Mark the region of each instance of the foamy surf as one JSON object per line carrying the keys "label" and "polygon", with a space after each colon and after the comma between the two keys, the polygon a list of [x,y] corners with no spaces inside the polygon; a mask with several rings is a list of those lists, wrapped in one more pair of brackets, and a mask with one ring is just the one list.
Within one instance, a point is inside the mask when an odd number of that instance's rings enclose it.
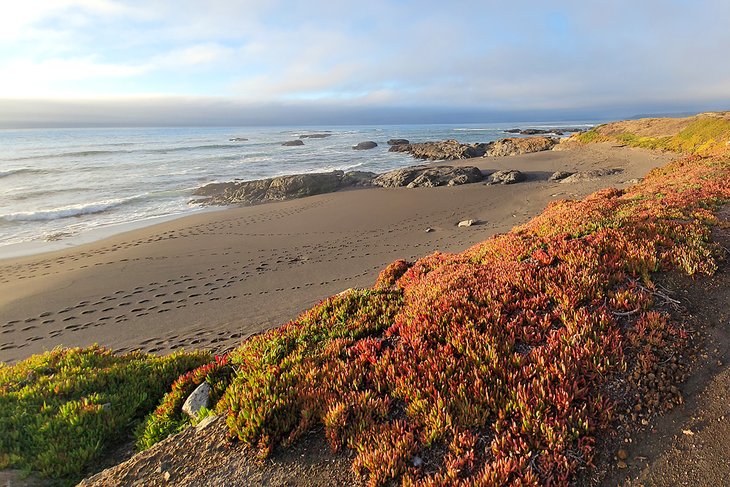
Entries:
{"label": "foamy surf", "polygon": [[102,213],[121,206],[140,200],[142,196],[136,196],[128,198],[102,201],[90,203],[30,212],[22,212],[4,215],[0,215],[0,220],[4,220],[8,222],[21,222],[48,221]]}

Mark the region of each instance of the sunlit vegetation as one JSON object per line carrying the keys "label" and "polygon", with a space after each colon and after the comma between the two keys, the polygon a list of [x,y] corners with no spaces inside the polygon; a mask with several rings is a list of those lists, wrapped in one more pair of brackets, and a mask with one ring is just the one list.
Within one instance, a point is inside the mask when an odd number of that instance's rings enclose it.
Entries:
{"label": "sunlit vegetation", "polygon": [[610,133],[611,124],[597,127],[589,131],[575,135],[574,139],[584,143],[615,141],[634,147],[666,150],[678,152],[689,153],[705,156],[717,155],[727,151],[730,138],[730,117],[721,117],[710,115],[699,115],[675,135],[658,137],[642,136],[628,132],[614,134]]}
{"label": "sunlit vegetation", "polygon": [[138,353],[115,355],[107,349],[94,346],[89,348],[61,349],[37,355],[11,366],[0,366],[0,468],[10,467],[37,471],[57,479],[78,480],[80,474],[98,458],[104,449],[116,441],[126,439],[130,428],[153,409],[178,376],[211,360],[210,355],[204,352],[180,353],[160,357]]}
{"label": "sunlit vegetation", "polygon": [[[644,182],[626,191],[611,189],[598,192],[581,201],[557,201],[529,223],[458,254],[434,254],[411,264],[399,260],[384,270],[373,289],[351,291],[326,300],[287,325],[248,340],[227,358],[234,372],[215,410],[226,416],[231,433],[266,457],[277,445],[286,446],[311,429],[322,428],[332,450],[349,449],[354,453],[353,470],[373,486],[395,479],[406,485],[487,485],[567,483],[580,468],[592,465],[597,437],[614,420],[616,404],[605,391],[612,380],[629,377],[629,383],[654,369],[669,347],[680,346],[687,339],[682,324],[655,310],[651,273],[674,268],[688,274],[713,274],[720,251],[709,239],[716,206],[730,198],[729,161],[694,156],[651,172]],[[675,388],[652,399],[669,407],[680,399]]]}
{"label": "sunlit vegetation", "polygon": [[[36,469],[54,475],[75,475],[112,438],[118,437],[141,412],[152,409],[164,389],[183,373],[138,431],[138,445],[143,449],[194,422],[181,414],[180,405],[196,386],[206,380],[213,388],[211,410],[225,416],[231,434],[265,458],[276,448],[285,448],[310,430],[322,431],[333,451],[350,450],[355,474],[375,486],[395,481],[404,485],[564,485],[593,463],[598,439],[616,420],[621,401],[609,393],[618,382],[635,391],[688,340],[685,329],[658,306],[653,273],[674,270],[688,275],[713,274],[724,251],[710,240],[717,207],[730,200],[730,158],[692,155],[650,172],[643,182],[626,190],[606,189],[579,201],[557,201],[528,223],[457,254],[436,253],[412,263],[398,260],[383,270],[372,289],[349,290],[324,301],[283,326],[253,337],[225,356],[212,360],[203,354],[157,358],[135,354],[116,357],[101,349],[57,351],[0,370],[0,426],[11,433],[1,439],[3,464]],[[665,144],[705,152],[725,133],[723,127],[707,124],[688,127]],[[665,410],[682,399],[672,383],[647,395],[648,412]]]}

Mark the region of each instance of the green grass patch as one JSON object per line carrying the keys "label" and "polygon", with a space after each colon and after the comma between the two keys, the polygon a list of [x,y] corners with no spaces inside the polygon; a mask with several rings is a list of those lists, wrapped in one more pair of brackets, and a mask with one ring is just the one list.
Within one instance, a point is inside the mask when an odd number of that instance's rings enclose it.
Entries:
{"label": "green grass patch", "polygon": [[152,410],[175,379],[189,370],[211,360],[210,354],[204,352],[178,353],[163,357],[136,353],[115,356],[109,349],[94,346],[87,348],[59,349],[31,357],[12,366],[0,366],[0,468],[14,468],[37,471],[44,475],[63,481],[72,482],[78,480],[86,468],[93,464],[107,446],[126,437],[137,421]]}

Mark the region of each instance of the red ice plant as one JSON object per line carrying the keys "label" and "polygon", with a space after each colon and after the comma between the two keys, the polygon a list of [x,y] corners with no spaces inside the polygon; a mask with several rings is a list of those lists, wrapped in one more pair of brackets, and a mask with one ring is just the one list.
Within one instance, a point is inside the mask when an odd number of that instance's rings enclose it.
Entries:
{"label": "red ice plant", "polygon": [[710,227],[716,220],[713,209],[730,198],[729,160],[689,157],[651,172],[642,183],[625,191],[613,189],[599,191],[581,201],[557,201],[531,222],[455,255],[435,253],[412,264],[397,260],[382,272],[374,288],[331,297],[282,327],[250,339],[229,355],[234,377],[216,408],[227,415],[231,433],[268,455],[275,444],[289,444],[309,429],[322,427],[333,450],[344,448],[354,451],[353,469],[373,486],[398,478],[405,485],[566,485],[580,467],[591,466],[597,435],[613,420],[613,404],[606,393],[607,384],[620,373],[648,370],[656,361],[656,346],[673,346],[686,338],[680,325],[671,323],[667,315],[653,311],[651,272],[676,268],[689,274],[714,272],[719,251],[710,241]]}

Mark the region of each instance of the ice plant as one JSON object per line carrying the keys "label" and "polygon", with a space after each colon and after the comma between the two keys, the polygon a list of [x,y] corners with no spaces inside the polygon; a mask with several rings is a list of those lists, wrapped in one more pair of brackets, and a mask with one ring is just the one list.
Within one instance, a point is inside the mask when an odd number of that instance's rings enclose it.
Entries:
{"label": "ice plant", "polygon": [[[217,409],[227,415],[232,433],[267,456],[276,445],[292,443],[302,432],[321,425],[332,448],[354,451],[353,470],[376,486],[397,478],[405,485],[437,485],[566,484],[580,467],[591,465],[596,437],[613,419],[613,403],[604,391],[615,375],[629,373],[635,380],[657,365],[659,347],[679,346],[686,338],[680,324],[671,323],[667,315],[653,311],[652,273],[675,268],[689,274],[714,272],[720,250],[709,241],[715,206],[730,199],[729,160],[689,157],[651,172],[642,183],[627,190],[602,190],[580,201],[558,201],[527,224],[454,255],[436,253],[412,264],[397,260],[382,272],[372,290],[355,291],[330,298],[286,325],[249,340],[231,354],[230,362],[236,371]],[[671,403],[677,395],[669,392],[651,400]]]}

